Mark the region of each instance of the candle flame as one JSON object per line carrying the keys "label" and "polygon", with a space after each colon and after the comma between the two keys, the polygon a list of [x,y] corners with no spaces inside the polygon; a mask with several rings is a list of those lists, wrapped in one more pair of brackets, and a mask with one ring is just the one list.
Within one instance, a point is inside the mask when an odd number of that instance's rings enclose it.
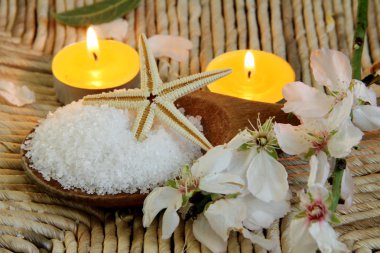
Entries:
{"label": "candle flame", "polygon": [[99,55],[99,45],[97,36],[95,30],[91,27],[90,26],[87,30],[87,49],[89,53],[91,58],[92,58],[96,61],[98,61]]}
{"label": "candle flame", "polygon": [[251,51],[248,51],[245,55],[244,66],[246,73],[247,71],[247,75],[248,79],[250,79],[253,72],[254,72],[255,68],[255,63],[253,55]]}

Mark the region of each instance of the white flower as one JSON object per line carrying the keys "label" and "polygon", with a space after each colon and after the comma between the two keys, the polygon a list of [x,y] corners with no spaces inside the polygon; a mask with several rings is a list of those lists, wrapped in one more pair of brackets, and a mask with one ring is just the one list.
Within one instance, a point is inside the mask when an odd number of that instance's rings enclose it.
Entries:
{"label": "white flower", "polygon": [[353,123],[357,126],[364,131],[371,131],[375,130],[380,129],[380,109],[377,105],[376,94],[371,88],[366,87],[364,83],[355,80],[354,91],[355,102],[352,113],[353,113]]}
{"label": "white flower", "polygon": [[162,238],[166,239],[170,238],[175,229],[179,223],[179,217],[177,211],[182,205],[182,193],[178,190],[171,187],[158,187],[153,190],[147,197],[144,202],[143,209],[144,216],[143,217],[143,226],[146,227],[150,226],[150,225],[154,219],[161,210],[166,209],[166,210],[163,216],[162,229]]}
{"label": "white flower", "polygon": [[226,252],[227,248],[227,241],[224,241],[213,229],[210,225],[206,218],[203,214],[199,214],[197,218],[193,223],[193,233],[196,239],[208,248],[213,252],[215,253],[222,252]]}
{"label": "white flower", "polygon": [[287,195],[289,187],[287,179],[288,175],[284,166],[265,151],[260,151],[253,157],[247,170],[247,174],[248,188],[251,194],[262,200],[267,202],[276,201],[280,201],[285,199]]}
{"label": "white flower", "polygon": [[276,134],[279,145],[284,152],[291,155],[300,155],[305,157],[324,152],[332,157],[338,158],[342,158],[349,155],[353,146],[357,145],[360,141],[363,134],[359,129],[354,126],[350,120],[346,120],[338,127],[335,123],[332,117],[328,119],[311,119],[298,126],[293,126],[289,124],[282,124],[278,123],[273,127]]}
{"label": "white flower", "polygon": [[284,86],[283,91],[283,95],[287,102],[284,104],[283,111],[287,113],[293,113],[298,116],[305,118],[316,118],[323,117],[330,111],[334,104],[334,99],[328,96],[323,92],[307,85],[301,82],[295,82]]}
{"label": "white flower", "polygon": [[287,173],[285,167],[272,156],[276,156],[277,141],[273,129],[273,118],[269,118],[264,124],[261,124],[260,120],[257,121],[257,129],[252,126],[255,130],[246,130],[240,133],[231,140],[226,146],[236,150],[233,153],[233,161],[229,167],[229,171],[235,174],[242,175],[247,181],[247,187],[251,194],[260,199],[267,202],[285,200],[289,187],[287,179]]}
{"label": "white flower", "polygon": [[163,218],[163,227],[162,238],[166,239],[170,237],[179,223],[179,217],[177,212],[188,199],[191,198],[193,193],[201,190],[208,193],[225,194],[236,194],[242,192],[244,188],[244,180],[234,174],[228,173],[224,173],[230,162],[232,154],[230,149],[221,146],[217,146],[209,151],[194,164],[191,170],[187,167],[183,170],[181,177],[177,180],[173,180],[171,187],[159,187],[154,189],[147,197],[144,202],[143,211],[144,215],[143,220],[144,227],[148,227],[161,210],[166,209]]}
{"label": "white flower", "polygon": [[335,50],[325,49],[320,49],[312,52],[310,60],[310,64],[312,69],[315,80],[321,85],[328,87],[330,91],[339,92],[343,92],[347,91],[351,83],[352,77],[352,71],[351,67],[350,62],[347,56],[340,52]]}
{"label": "white flower", "polygon": [[237,193],[242,191],[245,185],[244,181],[240,176],[226,171],[230,165],[232,156],[232,150],[224,146],[216,146],[208,151],[207,153],[196,161],[191,168],[191,172],[193,177],[199,180],[199,189],[210,193],[229,194]]}
{"label": "white flower", "polygon": [[[261,237],[254,234],[248,230],[243,223],[250,223],[253,215],[255,221],[259,219],[259,216],[267,218],[266,222],[273,221],[275,218],[284,216],[288,210],[288,206],[285,204],[285,210],[283,210],[283,206],[279,207],[281,210],[272,211],[274,217],[269,217],[270,213],[266,216],[262,214],[252,214],[249,213],[254,207],[259,208],[266,207],[261,211],[264,212],[269,209],[269,208],[265,202],[255,203],[248,204],[249,208],[247,206],[246,198],[239,197],[232,199],[220,199],[211,204],[204,213],[198,216],[193,225],[193,232],[196,239],[198,240],[214,252],[224,252],[226,249],[228,238],[231,231],[238,231],[242,233],[244,237],[248,238],[254,243],[258,244],[262,247],[269,250],[275,246],[274,242]],[[275,208],[278,209],[277,205]]]}
{"label": "white flower", "polygon": [[346,245],[338,241],[336,233],[329,223],[332,215],[329,212],[326,202],[328,195],[328,191],[320,185],[311,186],[307,195],[303,193],[300,197],[302,207],[304,211],[304,218],[297,218],[293,219],[290,225],[289,232],[290,252],[295,253],[314,252],[318,249],[323,253],[336,253],[349,252]]}
{"label": "white flower", "polygon": [[283,88],[283,93],[284,97],[287,101],[284,106],[283,110],[288,113],[292,112],[302,119],[328,117],[328,114],[332,114],[337,126],[344,121],[352,116],[353,123],[363,131],[370,131],[380,129],[380,108],[377,107],[375,92],[359,80],[352,80],[352,71],[348,57],[338,51],[326,49],[320,49],[313,52],[310,59],[314,77],[321,86],[326,90],[327,94],[300,82],[291,83]]}
{"label": "white flower", "polygon": [[266,202],[254,197],[250,194],[243,197],[244,203],[247,209],[247,213],[246,217],[243,222],[244,227],[248,228],[250,230],[257,230],[263,228],[267,229],[277,219],[284,217],[286,213],[290,212],[290,205],[289,201],[285,200],[279,201]]}

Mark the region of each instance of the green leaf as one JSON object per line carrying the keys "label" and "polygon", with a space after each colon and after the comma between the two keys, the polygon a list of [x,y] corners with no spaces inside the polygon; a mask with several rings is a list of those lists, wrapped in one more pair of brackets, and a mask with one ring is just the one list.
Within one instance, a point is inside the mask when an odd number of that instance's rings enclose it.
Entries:
{"label": "green leaf", "polygon": [[268,150],[267,148],[266,152],[267,150],[267,153],[275,159],[278,160],[279,157],[278,156],[276,149],[270,149]]}
{"label": "green leaf", "polygon": [[166,185],[167,186],[174,188],[177,188],[177,184],[176,180],[174,180],[170,179],[172,180],[167,180]]}
{"label": "green leaf", "polygon": [[67,25],[74,26],[83,26],[93,24],[99,24],[109,22],[121,16],[137,7],[140,1],[141,0],[103,0],[105,1],[98,2],[91,5],[82,7],[68,11],[60,13],[52,13],[53,17],[59,22]]}
{"label": "green leaf", "polygon": [[253,144],[251,144],[249,142],[242,144],[238,149],[238,151],[245,151],[251,149],[252,145]]}

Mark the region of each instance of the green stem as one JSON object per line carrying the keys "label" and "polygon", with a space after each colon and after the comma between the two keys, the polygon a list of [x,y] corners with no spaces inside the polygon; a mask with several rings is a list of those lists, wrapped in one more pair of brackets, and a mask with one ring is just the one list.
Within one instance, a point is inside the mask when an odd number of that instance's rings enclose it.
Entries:
{"label": "green stem", "polygon": [[359,0],[358,2],[357,15],[357,20],[354,37],[353,51],[353,55],[351,63],[353,71],[353,78],[356,79],[361,80],[361,64],[362,54],[366,32],[368,21],[367,23],[368,4],[368,0]]}
{"label": "green stem", "polygon": [[336,161],[334,169],[332,176],[333,180],[332,191],[332,197],[333,197],[330,209],[333,212],[335,212],[340,198],[341,189],[343,174],[346,167],[346,161],[345,159],[338,158]]}

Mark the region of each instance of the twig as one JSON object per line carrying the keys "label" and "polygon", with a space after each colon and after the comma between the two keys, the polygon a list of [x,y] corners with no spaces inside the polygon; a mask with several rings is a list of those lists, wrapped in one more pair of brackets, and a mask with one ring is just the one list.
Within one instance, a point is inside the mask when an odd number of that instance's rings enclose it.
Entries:
{"label": "twig", "polygon": [[357,15],[357,22],[355,30],[354,38],[353,51],[353,55],[351,63],[353,71],[353,78],[356,79],[360,80],[361,78],[361,62],[365,35],[368,22],[367,18],[368,8],[368,0],[359,0],[358,2]]}
{"label": "twig", "polygon": [[330,209],[332,212],[335,212],[340,198],[341,187],[343,174],[346,167],[346,161],[345,159],[338,158],[336,161],[333,174],[332,177],[333,178],[332,195],[333,199],[331,204]]}

